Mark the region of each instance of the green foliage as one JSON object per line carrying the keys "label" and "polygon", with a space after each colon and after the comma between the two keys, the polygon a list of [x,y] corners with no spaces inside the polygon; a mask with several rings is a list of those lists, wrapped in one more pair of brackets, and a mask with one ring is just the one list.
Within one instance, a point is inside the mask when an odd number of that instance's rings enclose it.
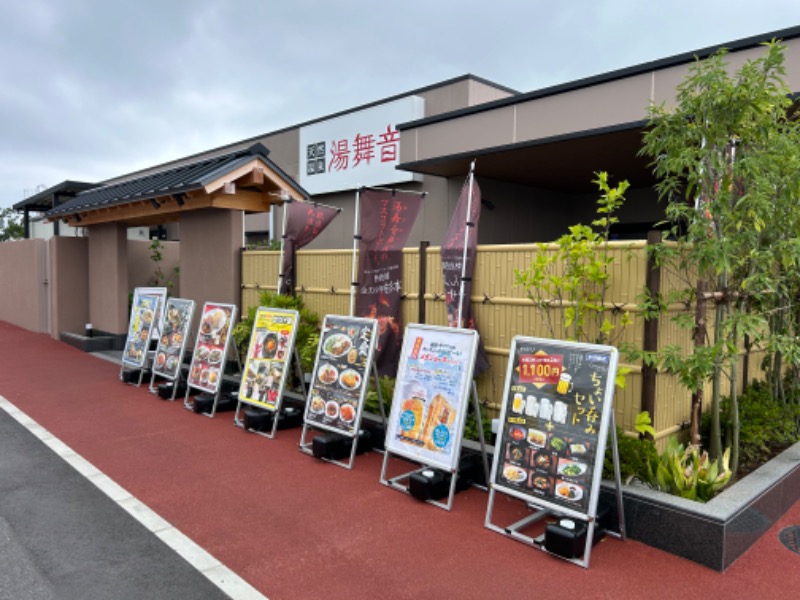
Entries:
{"label": "green foliage", "polygon": [[[321,319],[317,314],[307,309],[301,296],[294,296],[278,294],[270,291],[262,291],[259,297],[259,306],[295,310],[300,314],[295,343],[304,373],[310,373],[313,369],[321,328]],[[254,324],[257,307],[251,307],[233,329],[232,335],[241,357],[246,355]]]}
{"label": "green foliage", "polygon": [[20,214],[10,207],[0,209],[0,242],[19,239],[22,239],[24,232]]}
{"label": "green foliage", "polygon": [[652,425],[651,417],[647,411],[643,411],[638,414],[635,420],[634,429],[639,433],[640,437],[648,435],[655,438],[656,432]]}
{"label": "green foliage", "polygon": [[730,449],[726,449],[719,461],[710,459],[708,453],[695,444],[684,447],[674,435],[669,437],[664,451],[656,460],[651,459],[648,464],[648,478],[647,483],[656,489],[674,495],[701,502],[706,502],[715,496],[729,481],[732,475],[729,465]]}
{"label": "green foliage", "polygon": [[[561,338],[561,327],[568,340],[601,343],[612,343],[624,327],[632,322],[627,311],[619,311],[605,304],[609,284],[610,268],[614,260],[608,253],[609,228],[619,220],[613,215],[624,204],[624,194],[629,185],[626,180],[613,188],[609,186],[607,173],[599,172],[595,181],[601,193],[597,203],[598,218],[589,226],[579,224],[569,227],[569,232],[556,240],[557,250],[549,253],[546,244],[541,244],[535,258],[527,270],[515,270],[515,284],[523,286],[553,338]],[[562,308],[560,323],[556,323],[553,308]]]}
{"label": "green foliage", "polygon": [[[786,403],[773,396],[769,386],[764,382],[754,382],[746,388],[739,398],[739,406],[741,422],[740,437],[740,457],[738,474],[742,475],[753,470],[767,461],[780,451],[800,440],[800,406],[795,402]],[[730,398],[724,398],[722,404],[722,430],[731,427],[726,414]],[[710,432],[710,416],[705,414],[702,425],[703,436],[707,439]]]}
{"label": "green foliage", "polygon": [[272,240],[265,240],[252,243],[246,245],[246,250],[276,251],[281,251],[281,244],[280,240],[274,239]]}
{"label": "green foliage", "polygon": [[[648,482],[648,466],[651,460],[658,458],[657,450],[653,441],[642,436],[636,437],[625,435],[621,428],[617,428],[617,434],[620,470],[621,479],[628,484],[633,478],[643,482]],[[609,444],[604,458],[603,469],[603,478],[613,481],[614,475],[612,449]]]}
{"label": "green foliage", "polygon": [[[387,417],[391,408],[396,380],[393,378],[385,375],[379,377],[380,389],[384,404],[384,409],[386,413]],[[370,376],[368,390],[365,396],[365,410],[378,416],[381,412],[378,395],[375,387],[374,378]]]}
{"label": "green foliage", "polygon": [[162,267],[164,246],[158,238],[154,238],[149,245],[150,257],[155,266],[153,276],[151,279],[151,285],[158,287],[166,287],[169,296],[175,286],[180,274],[180,270],[179,266],[175,266],[169,276],[163,272]]}
{"label": "green foliage", "polygon": [[[656,190],[664,201],[674,243],[661,245],[654,250],[655,261],[683,282],[683,287],[665,299],[650,299],[649,308],[654,310],[664,303],[685,302],[688,309],[674,320],[680,327],[695,328],[694,315],[688,310],[698,298],[701,281],[713,299],[707,305],[713,313],[714,330],[704,332],[705,345],[689,350],[668,346],[651,361],[675,375],[691,393],[710,381],[712,424],[709,443],[712,456],[719,457],[723,443],[722,419],[729,423],[727,439],[734,469],[738,462],[740,420],[736,388],[739,348],[745,338],[768,354],[773,386],[780,392],[783,368],[788,365],[800,375],[800,358],[797,297],[800,290],[800,203],[800,124],[791,114],[790,88],[785,84],[784,46],[774,41],[764,45],[764,54],[743,64],[735,73],[726,63],[727,52],[723,50],[692,66],[688,78],[678,86],[674,106],[651,105],[650,122],[641,153],[650,157],[655,174],[660,178]],[[733,387],[726,416],[722,414],[721,391],[726,377]]]}

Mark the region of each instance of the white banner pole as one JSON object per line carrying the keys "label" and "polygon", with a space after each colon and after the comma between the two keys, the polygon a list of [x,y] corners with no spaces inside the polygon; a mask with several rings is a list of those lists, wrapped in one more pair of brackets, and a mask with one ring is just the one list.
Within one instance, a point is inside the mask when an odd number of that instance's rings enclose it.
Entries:
{"label": "white banner pole", "polygon": [[351,284],[350,301],[349,316],[354,316],[355,306],[355,297],[357,284],[356,280],[357,274],[357,259],[358,245],[360,237],[360,194],[361,188],[357,187],[356,191],[355,204],[354,232],[353,241],[353,252],[351,274]]}
{"label": "white banner pole", "polygon": [[283,211],[282,220],[282,226],[281,245],[279,263],[279,276],[278,281],[277,294],[281,294],[282,287],[285,275],[283,271],[283,263],[285,248],[286,233],[288,214],[288,205],[291,201],[291,198],[283,203],[282,207]]}
{"label": "white banner pole", "polygon": [[459,327],[463,327],[462,316],[465,288],[465,280],[467,265],[468,246],[470,230],[474,225],[471,220],[472,195],[473,187],[475,160],[470,165],[469,181],[468,200],[466,215],[466,219],[464,239],[464,245],[462,257],[462,265],[460,287],[459,295],[458,316],[457,322]]}

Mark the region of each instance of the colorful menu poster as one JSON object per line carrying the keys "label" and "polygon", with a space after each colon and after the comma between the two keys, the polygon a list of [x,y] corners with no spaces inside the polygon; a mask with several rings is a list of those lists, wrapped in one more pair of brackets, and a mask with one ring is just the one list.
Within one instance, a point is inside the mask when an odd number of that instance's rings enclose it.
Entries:
{"label": "colorful menu poster", "polygon": [[205,303],[201,316],[197,337],[189,372],[188,385],[195,388],[214,394],[218,391],[224,372],[228,346],[236,309],[234,305],[211,303]]}
{"label": "colorful menu poster", "polygon": [[278,410],[286,380],[289,375],[288,368],[292,356],[299,319],[298,311],[273,308],[259,307],[256,313],[238,397],[240,401],[274,411]]}
{"label": "colorful menu poster", "polygon": [[305,412],[305,421],[312,426],[355,437],[360,421],[372,363],[378,322],[372,319],[327,315],[324,321]]}
{"label": "colorful menu poster", "polygon": [[452,472],[457,468],[464,425],[473,375],[478,339],[477,331],[466,329],[428,326],[415,324],[406,327],[386,437],[387,450],[428,465],[436,466]]}
{"label": "colorful menu poster", "polygon": [[174,381],[178,376],[188,336],[188,330],[192,320],[195,305],[194,301],[174,298],[170,298],[167,302],[163,324],[156,350],[153,370],[156,375]]}
{"label": "colorful menu poster", "polygon": [[492,485],[524,498],[533,498],[541,504],[551,504],[589,514],[595,510],[601,477],[618,360],[618,351],[613,347],[516,336],[512,343],[500,420],[500,428],[491,476]]}
{"label": "colorful menu poster", "polygon": [[144,294],[134,294],[134,301],[132,307],[127,338],[123,353],[122,360],[124,365],[140,368],[144,365],[149,347],[151,332],[158,322],[160,297],[156,295]]}

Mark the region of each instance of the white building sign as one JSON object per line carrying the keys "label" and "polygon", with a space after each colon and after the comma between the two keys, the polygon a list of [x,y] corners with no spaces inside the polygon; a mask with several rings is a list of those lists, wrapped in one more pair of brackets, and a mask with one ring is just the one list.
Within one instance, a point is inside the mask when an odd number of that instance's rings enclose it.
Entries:
{"label": "white building sign", "polygon": [[400,150],[400,132],[395,128],[397,124],[422,118],[424,114],[424,99],[418,96],[411,96],[300,128],[300,185],[312,195],[354,189],[360,186],[386,185],[416,180],[418,175],[394,168],[399,164]]}

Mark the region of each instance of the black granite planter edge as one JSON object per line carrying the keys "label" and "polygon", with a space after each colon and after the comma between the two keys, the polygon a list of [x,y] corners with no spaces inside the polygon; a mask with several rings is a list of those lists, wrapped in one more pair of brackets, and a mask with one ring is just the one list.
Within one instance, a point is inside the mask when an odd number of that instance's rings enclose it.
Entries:
{"label": "black granite planter edge", "polygon": [[[694,561],[719,571],[724,571],[742,554],[779,518],[800,498],[786,498],[785,493],[797,494],[786,482],[800,470],[800,442],[788,449],[707,503],[700,503],[663,493],[639,484],[633,484],[622,487],[626,520],[626,533],[630,538]],[[605,481],[602,488],[606,494],[613,493],[613,483]]]}

